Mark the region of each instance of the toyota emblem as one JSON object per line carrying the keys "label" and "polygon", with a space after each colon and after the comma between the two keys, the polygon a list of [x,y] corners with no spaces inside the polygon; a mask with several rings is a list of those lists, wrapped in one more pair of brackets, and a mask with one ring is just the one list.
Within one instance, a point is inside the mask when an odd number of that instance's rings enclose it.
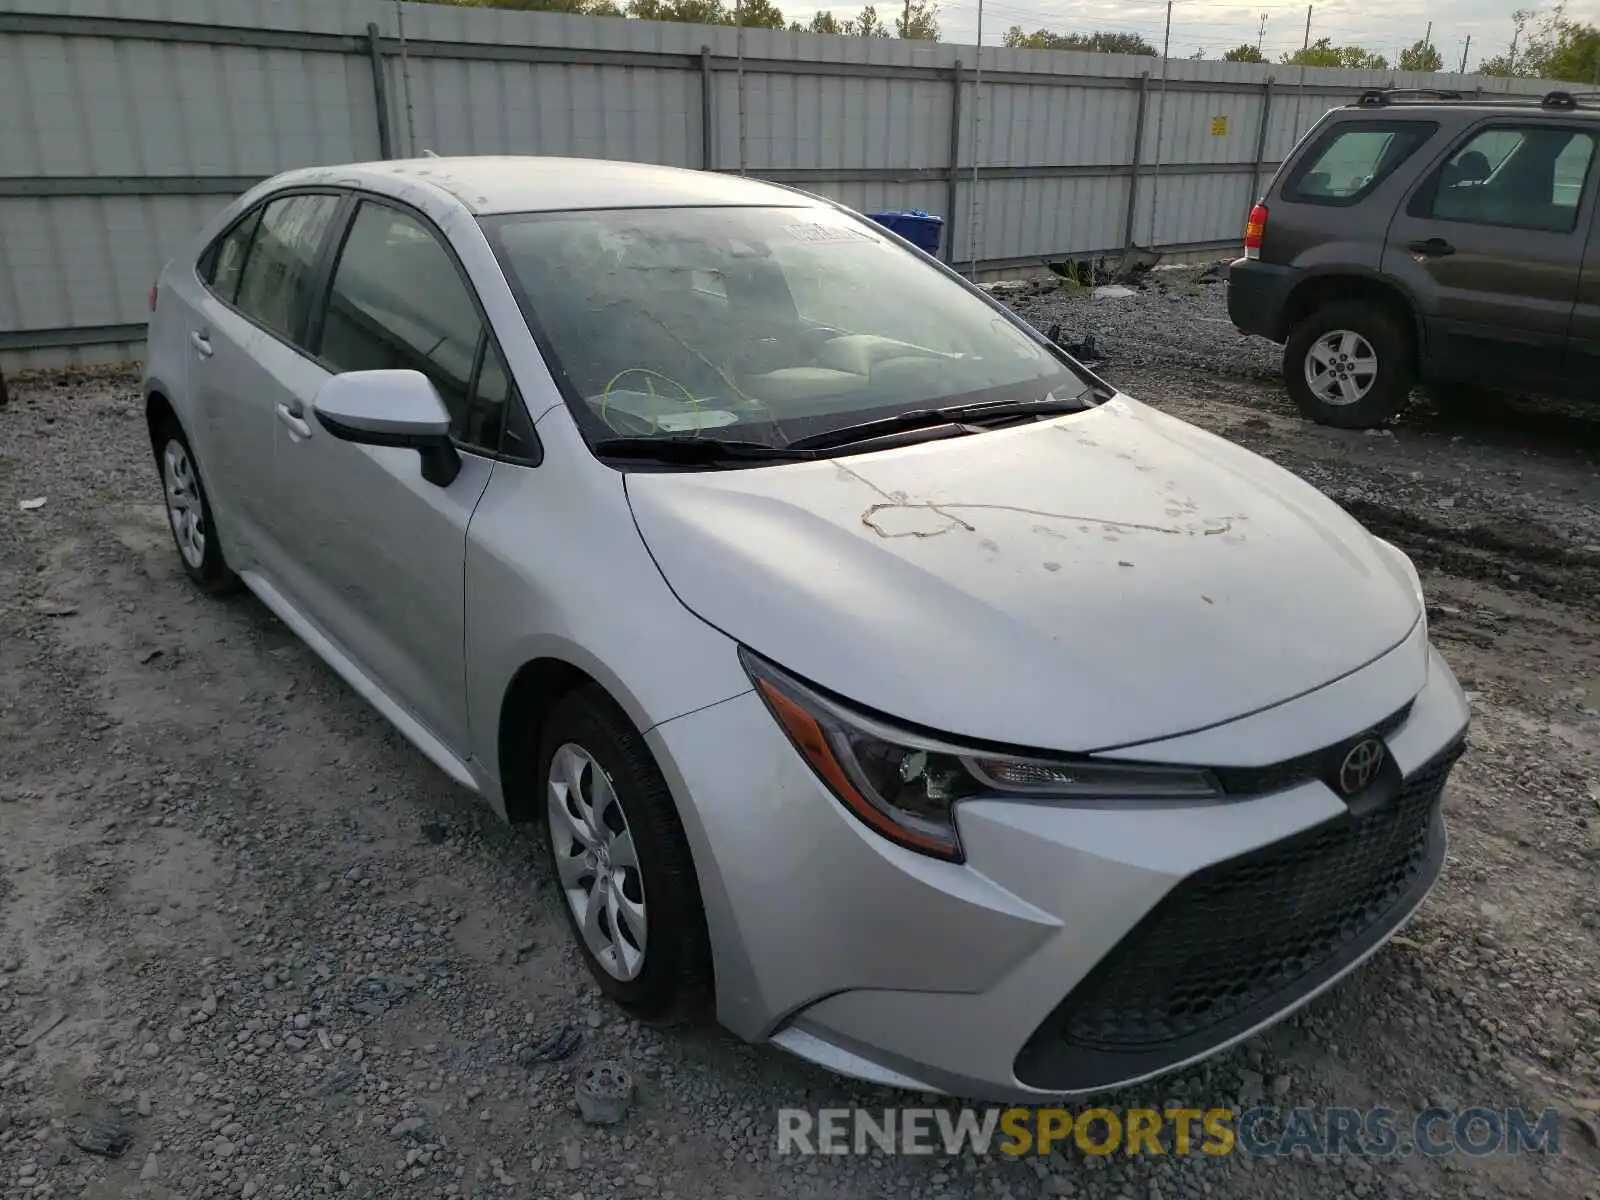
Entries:
{"label": "toyota emblem", "polygon": [[1347,798],[1360,793],[1372,783],[1384,761],[1386,751],[1383,742],[1376,737],[1367,737],[1356,743],[1347,753],[1341,765],[1338,778],[1341,791]]}

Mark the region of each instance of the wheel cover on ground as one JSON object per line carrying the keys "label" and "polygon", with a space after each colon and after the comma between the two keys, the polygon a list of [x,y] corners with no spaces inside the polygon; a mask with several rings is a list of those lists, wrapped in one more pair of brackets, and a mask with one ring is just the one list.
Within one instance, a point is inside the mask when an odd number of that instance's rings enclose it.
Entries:
{"label": "wheel cover on ground", "polygon": [[1362,335],[1348,330],[1333,330],[1317,338],[1307,350],[1304,361],[1305,378],[1310,391],[1321,402],[1336,406],[1347,406],[1359,402],[1370,393],[1377,379],[1379,367],[1376,351]]}
{"label": "wheel cover on ground", "polygon": [[622,982],[636,979],[644,967],[647,923],[642,876],[632,834],[610,778],[584,747],[566,742],[552,755],[548,781],[548,818],[559,884],[589,950],[607,973]]}
{"label": "wheel cover on ground", "polygon": [[167,509],[179,550],[185,562],[193,569],[200,570],[204,561],[207,535],[204,504],[192,462],[184,445],[175,438],[167,442],[163,452],[163,474],[166,492]]}

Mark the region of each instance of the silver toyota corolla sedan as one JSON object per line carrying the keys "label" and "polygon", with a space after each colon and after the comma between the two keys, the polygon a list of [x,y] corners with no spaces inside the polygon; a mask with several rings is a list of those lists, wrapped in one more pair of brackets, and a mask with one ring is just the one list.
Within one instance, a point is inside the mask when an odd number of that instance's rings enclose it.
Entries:
{"label": "silver toyota corolla sedan", "polygon": [[709,1004],[732,1032],[872,1082],[978,1098],[1032,1100],[1098,1091],[1191,1063],[1282,1018],[1372,954],[1414,911],[1438,876],[1446,849],[1440,797],[1468,725],[1463,692],[1429,642],[1419,579],[1409,561],[1304,482],[1246,451],[1123,396],[948,269],[857,214],[790,189],[726,176],[600,161],[469,157],[300,170],[261,184],[222,213],[152,291],[146,394],[150,434],[184,571],[211,593],[242,582],[444,771],[511,820],[538,820],[575,940],[600,986],[641,1019],[667,1019]]}

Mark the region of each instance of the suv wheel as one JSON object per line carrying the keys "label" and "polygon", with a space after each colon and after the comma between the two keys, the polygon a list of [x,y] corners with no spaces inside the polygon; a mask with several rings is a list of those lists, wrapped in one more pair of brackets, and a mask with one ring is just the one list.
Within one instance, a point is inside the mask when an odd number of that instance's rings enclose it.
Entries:
{"label": "suv wheel", "polygon": [[1318,308],[1294,327],[1285,347],[1283,369],[1287,389],[1302,414],[1319,423],[1346,428],[1366,428],[1380,425],[1401,411],[1409,397],[1414,380],[1408,335],[1388,313],[1364,303],[1338,302]]}

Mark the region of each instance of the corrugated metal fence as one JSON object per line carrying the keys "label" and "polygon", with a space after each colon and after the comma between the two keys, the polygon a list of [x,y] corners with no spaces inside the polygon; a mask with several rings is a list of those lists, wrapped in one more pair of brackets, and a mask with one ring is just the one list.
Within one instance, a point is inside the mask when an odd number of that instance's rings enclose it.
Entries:
{"label": "corrugated metal fence", "polygon": [[528,153],[642,160],[752,174],[827,195],[859,209],[921,208],[947,217],[946,255],[987,275],[1142,245],[1179,253],[1220,252],[1236,244],[1252,197],[1304,129],[1325,110],[1376,84],[1540,91],[1528,81],[1336,71],[1106,55],[1002,50],[948,45],[355,0],[0,0],[0,362],[12,367],[133,356],[142,337],[146,292],[159,267],[210,214],[258,179],[295,166],[421,154]]}

